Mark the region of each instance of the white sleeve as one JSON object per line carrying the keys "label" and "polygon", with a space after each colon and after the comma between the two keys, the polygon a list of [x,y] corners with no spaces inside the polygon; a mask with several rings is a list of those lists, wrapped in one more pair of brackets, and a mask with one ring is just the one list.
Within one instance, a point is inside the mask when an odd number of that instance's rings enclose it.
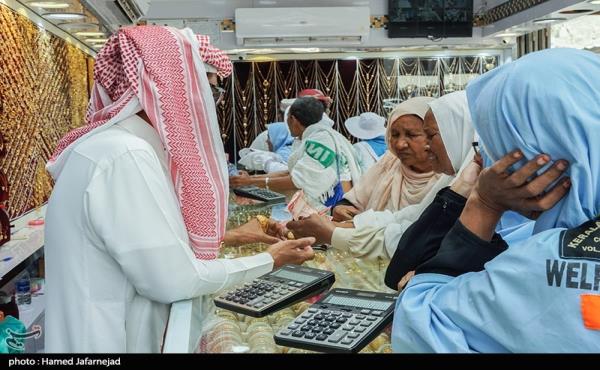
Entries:
{"label": "white sleeve", "polygon": [[380,211],[376,211],[369,209],[355,216],[352,221],[354,225],[357,229],[368,227],[384,227],[389,224],[395,222],[394,213],[388,210]]}
{"label": "white sleeve", "polygon": [[227,287],[259,276],[271,270],[273,266],[272,257],[266,253],[235,259],[197,260],[189,247],[187,233],[175,194],[155,154],[144,150],[126,152],[94,176],[86,192],[84,209],[90,231],[99,241],[100,247],[104,248],[114,258],[138,293],[154,301],[166,303],[187,299],[215,292]]}

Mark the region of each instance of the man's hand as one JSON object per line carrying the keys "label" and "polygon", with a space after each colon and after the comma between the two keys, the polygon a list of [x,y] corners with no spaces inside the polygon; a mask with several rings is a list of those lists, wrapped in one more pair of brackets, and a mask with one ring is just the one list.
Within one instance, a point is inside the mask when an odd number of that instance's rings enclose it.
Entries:
{"label": "man's hand", "polygon": [[328,216],[323,216],[316,214],[312,214],[311,216],[297,221],[291,221],[286,224],[286,227],[293,233],[295,237],[304,237],[311,236],[315,237],[318,244],[331,244],[331,239],[336,225],[326,217]]}
{"label": "man's hand", "polygon": [[280,267],[286,264],[301,264],[306,261],[314,258],[314,252],[311,246],[315,243],[315,239],[311,237],[294,240],[281,241],[269,247],[266,252],[272,255],[274,262],[274,268]]}
{"label": "man's hand", "polygon": [[360,213],[360,210],[353,206],[347,205],[338,205],[340,206],[335,206],[333,210],[333,221],[338,221],[336,222],[352,220],[354,216]]}
{"label": "man's hand", "polygon": [[[255,217],[247,223],[242,225],[235,229],[226,231],[224,238],[224,243],[231,246],[235,246],[254,243],[260,243],[273,244],[282,240],[278,237],[267,234],[263,230],[259,222]],[[277,232],[274,229],[273,232]]]}
{"label": "man's hand", "polygon": [[527,217],[535,219],[543,212],[551,208],[567,193],[570,186],[569,178],[563,178],[551,189],[545,192],[548,187],[561,176],[568,166],[568,162],[564,160],[559,160],[538,177],[535,172],[550,162],[550,157],[545,154],[539,155],[528,162],[518,170],[511,174],[506,171],[521,159],[523,154],[518,150],[505,156],[496,162],[490,167],[482,170],[472,194],[479,202],[490,210],[501,214],[507,210],[513,210]]}

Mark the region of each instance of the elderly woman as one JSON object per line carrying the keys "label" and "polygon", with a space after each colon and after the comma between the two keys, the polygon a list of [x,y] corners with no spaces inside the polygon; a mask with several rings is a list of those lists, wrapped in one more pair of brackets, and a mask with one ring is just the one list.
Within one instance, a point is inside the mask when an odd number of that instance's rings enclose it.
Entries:
{"label": "elderly woman", "polygon": [[[446,235],[436,255],[420,264],[413,278],[397,301],[391,343],[396,352],[600,352],[600,267],[598,263],[600,255],[600,182],[598,176],[600,165],[600,109],[597,103],[600,99],[600,58],[592,53],[568,49],[552,49],[531,54],[483,75],[469,85],[467,92],[477,131],[488,155],[497,162],[480,174],[458,220]],[[509,209],[535,219],[534,235],[509,246],[493,231],[502,214]]]}
{"label": "elderly woman", "polygon": [[360,183],[344,196],[344,200],[335,207],[333,213],[335,221],[344,221],[352,219],[355,215],[369,209],[377,211],[389,210],[393,212],[412,204],[418,204],[429,191],[440,175],[434,173],[428,158],[427,140],[423,127],[423,119],[433,98],[423,97],[416,97],[403,102],[392,111],[385,135],[390,148],[381,161],[374,165],[367,173],[362,176]]}
{"label": "elderly woman", "polygon": [[[427,206],[433,202],[436,195],[441,189],[450,185],[455,179],[457,174],[473,160],[473,154],[472,145],[474,134],[467,105],[466,96],[464,90],[446,95],[429,103],[431,113],[437,120],[437,126],[427,152],[433,171],[441,175],[431,187],[420,203],[409,205],[395,212],[368,210],[354,217],[353,221],[356,228],[348,228],[338,227],[333,223],[324,218],[313,215],[305,220],[288,222],[287,226],[297,236],[308,235],[315,236],[319,242],[331,244],[335,248],[348,250],[356,256],[363,256],[368,258],[389,257],[393,255],[403,234],[420,216]],[[429,130],[426,125],[425,131]]]}

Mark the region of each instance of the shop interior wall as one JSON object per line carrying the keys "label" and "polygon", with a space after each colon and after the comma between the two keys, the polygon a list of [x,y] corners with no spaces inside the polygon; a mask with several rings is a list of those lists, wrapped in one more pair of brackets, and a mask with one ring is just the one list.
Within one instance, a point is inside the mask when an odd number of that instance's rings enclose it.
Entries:
{"label": "shop interior wall", "polygon": [[335,128],[354,141],[348,134],[343,125],[346,119],[364,112],[373,112],[386,116],[394,105],[412,96],[428,96],[437,97],[449,92],[463,89],[470,80],[481,74],[498,66],[500,59],[499,55],[485,56],[473,51],[473,55],[426,57],[397,57],[368,59],[294,60],[262,61],[235,61],[233,74],[222,82],[226,91],[224,98],[217,107],[222,139],[231,158],[236,158],[240,149],[248,147],[259,133],[266,129],[266,124],[283,120],[279,107],[279,100],[293,97],[302,89],[317,88],[333,99],[329,115],[335,122]]}
{"label": "shop interior wall", "polygon": [[93,58],[66,41],[51,34],[38,26],[27,18],[4,5],[0,4],[0,133],[5,139],[6,156],[0,159],[0,171],[6,174],[10,185],[8,212],[11,217],[15,217],[28,210],[39,206],[48,199],[52,186],[52,181],[45,169],[45,165],[60,138],[68,131],[83,124],[89,95],[93,66]]}

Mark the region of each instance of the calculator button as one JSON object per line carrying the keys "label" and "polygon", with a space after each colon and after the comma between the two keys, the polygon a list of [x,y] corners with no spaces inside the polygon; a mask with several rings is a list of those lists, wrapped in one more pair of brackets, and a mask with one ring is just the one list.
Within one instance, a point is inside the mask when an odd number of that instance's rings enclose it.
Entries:
{"label": "calculator button", "polygon": [[288,326],[288,329],[295,330],[300,326],[297,324],[292,324]]}
{"label": "calculator button", "polygon": [[262,307],[265,305],[262,303],[258,303],[253,305],[255,306],[253,307],[258,308]]}
{"label": "calculator button", "polygon": [[383,313],[382,311],[374,310],[370,313],[372,314],[370,315],[379,316]]}
{"label": "calculator button", "polygon": [[325,329],[323,332],[326,334],[332,334],[336,331],[333,329]]}
{"label": "calculator button", "polygon": [[376,321],[377,319],[376,317],[370,316],[366,318],[368,319],[366,320],[371,321]]}
{"label": "calculator button", "polygon": [[342,316],[346,318],[351,318],[352,316],[351,314],[347,313],[342,313]]}
{"label": "calculator button", "polygon": [[269,304],[273,301],[270,299],[264,299],[263,302],[265,304]]}
{"label": "calculator button", "polygon": [[304,334],[304,332],[302,331],[296,331],[291,335],[294,337],[302,337]]}
{"label": "calculator button", "polygon": [[331,315],[333,315],[337,317],[341,316],[343,314],[340,312],[331,312]]}
{"label": "calculator button", "polygon": [[306,319],[299,318],[301,319],[297,319],[296,318],[295,323],[300,324],[304,324],[306,321]]}
{"label": "calculator button", "polygon": [[350,331],[355,328],[353,327],[355,326],[346,325],[345,325],[341,328],[346,331]]}
{"label": "calculator button", "polygon": [[318,326],[323,327],[328,327],[329,325],[330,324],[326,321],[320,321],[318,324]]}
{"label": "calculator button", "polygon": [[302,326],[304,327],[300,328],[300,330],[305,332],[308,331],[309,331],[313,328],[310,326]]}
{"label": "calculator button", "polygon": [[347,333],[342,331],[341,331],[334,334],[329,337],[328,342],[335,343],[339,342]]}
{"label": "calculator button", "polygon": [[316,320],[320,320],[324,319],[324,316],[320,314],[318,314],[314,316],[315,321]]}
{"label": "calculator button", "polygon": [[360,334],[356,333],[349,333],[347,336],[347,338],[355,339],[355,338],[359,337]]}
{"label": "calculator button", "polygon": [[351,325],[358,325],[360,322],[361,321],[355,320],[350,320],[349,323]]}
{"label": "calculator button", "polygon": [[312,339],[315,338],[316,334],[315,334],[311,332],[307,332],[306,334],[305,332],[304,338],[308,339]]}
{"label": "calculator button", "polygon": [[292,281],[288,282],[289,287],[290,286],[294,286],[295,284],[295,282],[290,282]]}
{"label": "calculator button", "polygon": [[314,327],[311,331],[315,333],[320,333],[324,330],[322,328],[317,326],[318,327]]}
{"label": "calculator button", "polygon": [[364,309],[360,311],[362,315],[363,314],[366,315],[370,313],[371,311],[367,309]]}
{"label": "calculator button", "polygon": [[357,327],[354,331],[354,332],[361,333],[365,331],[366,329],[363,327]]}
{"label": "calculator button", "polygon": [[313,316],[310,314],[304,314],[300,316],[302,317],[300,318],[307,319],[311,317]]}
{"label": "calculator button", "polygon": [[310,313],[316,313],[318,310],[317,309],[309,308],[308,311]]}
{"label": "calculator button", "polygon": [[288,336],[292,334],[293,331],[291,330],[285,330],[281,332],[280,335]]}
{"label": "calculator button", "polygon": [[348,319],[342,318],[337,318],[336,322],[339,323],[345,323],[347,320]]}
{"label": "calculator button", "polygon": [[336,329],[340,327],[342,325],[338,323],[333,323],[329,325],[331,326],[330,327],[334,329]]}
{"label": "calculator button", "polygon": [[318,321],[314,320],[309,320],[308,323],[309,325],[313,325],[313,326],[318,324]]}
{"label": "calculator button", "polygon": [[329,322],[335,321],[335,317],[331,316],[328,316],[323,319],[326,321],[331,321]]}
{"label": "calculator button", "polygon": [[360,325],[360,326],[365,327],[369,327],[372,323],[367,321],[366,322],[362,322]]}
{"label": "calculator button", "polygon": [[321,334],[316,337],[316,339],[320,341],[325,341],[323,340],[327,339],[328,336],[324,334]]}
{"label": "calculator button", "polygon": [[341,343],[345,345],[351,344],[354,340],[355,339],[351,339],[347,338],[343,340],[342,341]]}
{"label": "calculator button", "polygon": [[356,319],[357,319],[361,320],[365,318],[365,316],[361,315],[356,315]]}

